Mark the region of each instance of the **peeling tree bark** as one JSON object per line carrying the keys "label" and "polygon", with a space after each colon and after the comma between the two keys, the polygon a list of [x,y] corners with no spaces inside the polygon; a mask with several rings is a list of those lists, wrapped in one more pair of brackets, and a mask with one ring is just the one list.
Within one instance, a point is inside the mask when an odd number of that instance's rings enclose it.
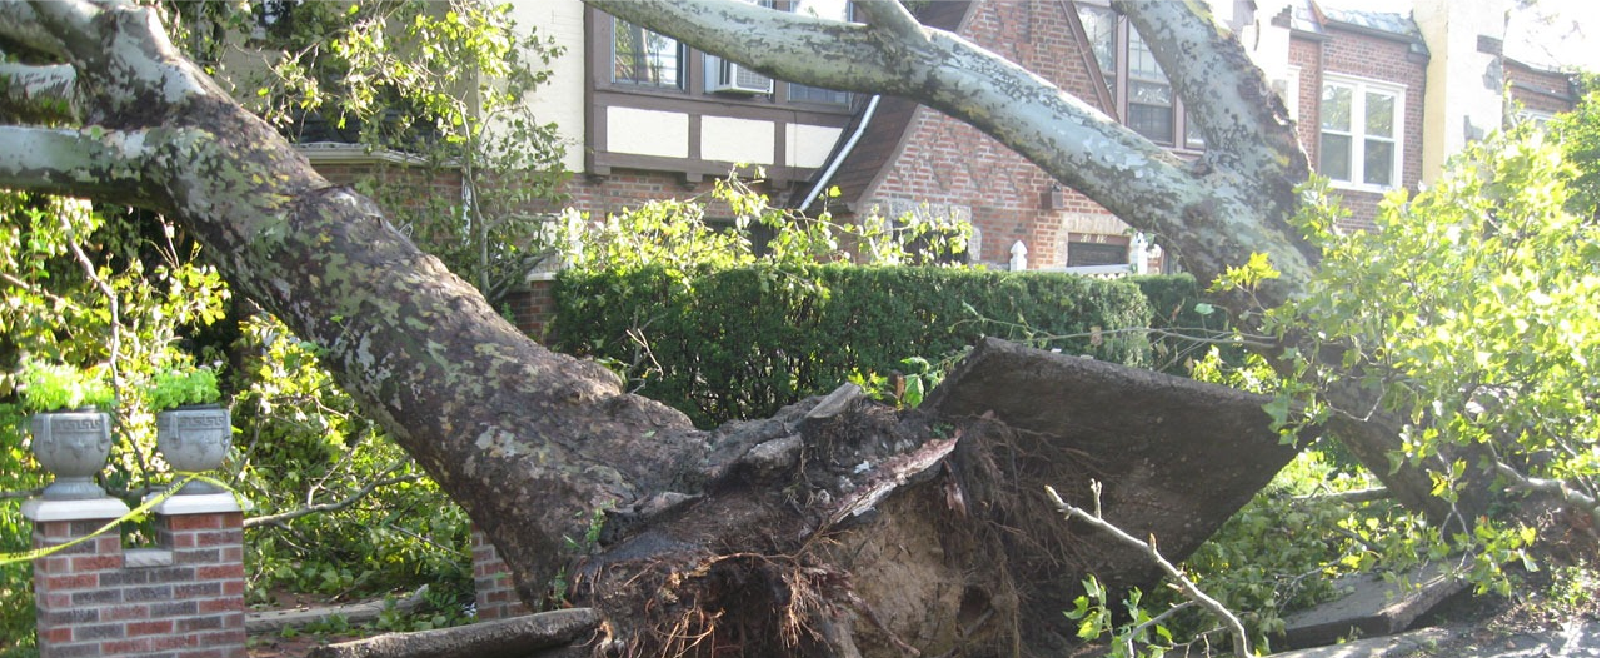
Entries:
{"label": "peeling tree bark", "polygon": [[[902,416],[848,394],[786,410],[777,417],[702,433],[671,408],[628,394],[602,367],[548,352],[503,321],[473,289],[409,243],[368,199],[323,180],[289,145],[174,51],[149,8],[68,1],[0,0],[0,40],[57,56],[74,70],[70,110],[83,130],[0,127],[0,185],[138,204],[167,212],[199,240],[233,287],[324,348],[340,384],[464,507],[511,564],[525,600],[538,603],[557,574],[566,570],[573,597],[606,614],[609,647],[757,654],[902,656],[909,647],[927,654],[1006,655],[1053,648],[1076,583],[1091,567],[1114,584],[1147,584],[1154,572],[1058,518],[1043,497],[1042,484],[1082,497],[1091,478],[1108,482],[1108,516],[1159,538],[1169,559],[1182,559],[1289,458],[1251,396],[1083,361],[987,345],[935,395],[925,411]],[[1202,122],[1209,135],[1236,135],[1244,153],[1209,155],[1196,165],[1180,163],[1024,71],[950,36],[910,24],[891,0],[866,4],[888,27],[883,30],[762,14],[738,2],[592,2],[705,47],[734,30],[759,37],[774,57],[752,61],[758,69],[802,82],[905,93],[977,124],[1111,207],[1176,237],[1183,258],[1204,276],[1266,248],[1296,284],[1311,265],[1282,223],[1305,165],[1261,82],[1242,75]],[[1131,3],[1171,39],[1202,51],[1229,48],[1175,3]],[[561,538],[582,536],[596,509],[608,509],[602,550],[577,562]],[[847,76],[826,78],[798,52],[819,53]],[[688,29],[715,13],[714,29],[696,37]],[[6,94],[6,103],[28,105],[29,96]]]}

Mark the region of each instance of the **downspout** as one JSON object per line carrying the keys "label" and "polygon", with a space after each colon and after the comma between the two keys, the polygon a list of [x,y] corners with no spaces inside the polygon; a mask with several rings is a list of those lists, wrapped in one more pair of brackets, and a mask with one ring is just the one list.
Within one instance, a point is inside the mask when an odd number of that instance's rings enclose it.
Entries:
{"label": "downspout", "polygon": [[868,101],[856,130],[851,135],[837,155],[829,164],[798,208],[803,213],[827,187],[830,181],[865,131],[873,116],[880,99],[880,95],[873,95]]}

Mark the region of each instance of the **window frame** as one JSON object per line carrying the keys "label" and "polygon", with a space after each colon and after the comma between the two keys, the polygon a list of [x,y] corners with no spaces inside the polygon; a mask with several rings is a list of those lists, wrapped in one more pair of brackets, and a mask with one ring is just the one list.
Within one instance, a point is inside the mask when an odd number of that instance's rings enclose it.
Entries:
{"label": "window frame", "polygon": [[[1407,101],[1406,86],[1398,83],[1324,72],[1318,92],[1317,141],[1317,173],[1327,177],[1334,188],[1381,193],[1404,187],[1405,124]],[[1350,124],[1348,130],[1330,130],[1327,126],[1327,109],[1324,99],[1330,86],[1348,89],[1351,93]],[[1350,170],[1348,179],[1336,178],[1324,169],[1328,134],[1347,136],[1350,140]],[[1389,182],[1385,183],[1366,183],[1366,158],[1369,141],[1385,142],[1392,145]],[[1369,133],[1369,94],[1389,95],[1392,99],[1392,110],[1389,136],[1376,136]]]}
{"label": "window frame", "polygon": [[[1173,101],[1169,107],[1172,134],[1170,142],[1156,140],[1134,129],[1129,122],[1130,116],[1129,106],[1140,103],[1130,103],[1129,92],[1131,83],[1150,84],[1150,79],[1131,80],[1130,53],[1134,43],[1133,38],[1137,33],[1125,16],[1114,11],[1105,3],[1079,1],[1077,5],[1079,22],[1083,21],[1082,12],[1090,11],[1105,12],[1116,22],[1111,32],[1114,42],[1112,46],[1113,70],[1107,72],[1097,56],[1092,58],[1107,83],[1113,105],[1110,112],[1121,124],[1164,149],[1187,153],[1199,153],[1204,151],[1202,136],[1191,130],[1186,105],[1163,70],[1161,73]],[[1093,37],[1085,25],[1084,35],[1091,40],[1089,47],[1093,49]]]}
{"label": "window frame", "polygon": [[[672,92],[686,90],[689,84],[688,73],[689,49],[679,40],[613,17],[610,23],[608,50],[610,55],[609,60],[609,83],[621,87]],[[649,35],[655,34],[672,42],[675,47],[676,74],[673,82],[669,84],[640,79],[636,77],[621,78],[617,77],[618,63],[618,36],[624,26],[628,27],[642,45]],[[637,60],[632,67],[636,76],[643,65]],[[639,53],[639,59],[648,59],[652,56],[647,51]]]}
{"label": "window frame", "polygon": [[[608,91],[669,97],[714,99],[719,102],[731,104],[782,106],[827,110],[852,108],[856,96],[848,92],[833,92],[839,95],[830,100],[811,98],[795,98],[791,89],[797,87],[812,90],[824,90],[819,87],[811,87],[775,78],[772,93],[737,94],[723,93],[711,90],[711,83],[715,78],[715,71],[722,61],[720,57],[690,47],[678,40],[672,39],[677,46],[677,84],[660,84],[616,77],[618,27],[628,26],[642,34],[650,34],[649,30],[592,9],[590,14],[599,24],[590,29],[590,33],[601,42],[589,51],[596,57],[604,57],[605,67],[595,72],[594,84]],[[796,0],[745,0],[779,11],[792,11],[798,8]],[[850,16],[854,19],[853,4]]]}

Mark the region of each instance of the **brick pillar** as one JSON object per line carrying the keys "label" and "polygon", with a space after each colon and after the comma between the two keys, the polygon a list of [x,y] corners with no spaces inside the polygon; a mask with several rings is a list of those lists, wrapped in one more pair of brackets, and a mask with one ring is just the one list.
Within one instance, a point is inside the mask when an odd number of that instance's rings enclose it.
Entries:
{"label": "brick pillar", "polygon": [[523,288],[508,295],[506,303],[510,308],[513,318],[513,325],[537,341],[547,344],[555,339],[553,328],[556,311],[556,301],[554,295],[554,272],[539,272],[532,275]]}
{"label": "brick pillar", "polygon": [[499,619],[525,615],[529,612],[516,593],[509,568],[499,556],[495,547],[485,534],[473,527],[471,534],[473,569],[475,584],[475,601],[476,613],[479,620]]}
{"label": "brick pillar", "polygon": [[[244,582],[241,511],[231,494],[175,495],[153,509],[159,549],[125,549],[114,531],[34,561],[40,658],[114,657],[158,654],[170,658],[245,658]],[[25,504],[23,514],[33,522],[35,547],[55,546],[93,533],[107,521],[128,512],[126,506],[114,499],[60,501],[34,499]]]}

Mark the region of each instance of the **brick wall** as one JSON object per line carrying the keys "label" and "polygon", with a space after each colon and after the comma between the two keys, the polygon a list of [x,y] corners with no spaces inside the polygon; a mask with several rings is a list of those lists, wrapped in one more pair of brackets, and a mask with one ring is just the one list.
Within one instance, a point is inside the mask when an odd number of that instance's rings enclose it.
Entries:
{"label": "brick wall", "polygon": [[500,619],[528,614],[528,610],[516,593],[509,568],[498,555],[494,546],[483,533],[474,528],[471,533],[473,569],[476,590],[475,603],[478,620]]}
{"label": "brick wall", "polygon": [[[972,223],[983,235],[981,262],[1008,263],[1011,246],[1020,239],[1027,247],[1030,268],[1064,266],[1068,217],[1085,214],[1110,215],[1106,210],[1075,191],[1064,190],[1065,207],[1045,209],[1041,200],[1055,182],[1053,178],[1005,146],[967,124],[926,108],[918,108],[904,147],[872,194],[874,199],[896,199],[967,206],[972,212]],[[1095,90],[1067,14],[1069,5],[1059,3],[984,2],[962,30],[963,36],[1008,58],[1083,99],[1096,99]]]}
{"label": "brick wall", "polygon": [[512,292],[507,296],[506,303],[511,310],[513,325],[537,341],[547,344],[555,337],[552,331],[556,308],[554,294],[554,284],[552,280],[541,279],[530,281],[524,289]]}
{"label": "brick wall", "polygon": [[[40,658],[159,656],[166,658],[246,658],[242,516],[230,493],[199,496],[176,496],[156,508],[154,520],[159,549],[125,549],[115,531],[34,560]],[[128,508],[105,498],[100,501],[32,501],[23,511],[34,522],[34,547],[41,548],[60,545],[90,534]],[[88,513],[75,513],[87,504]]]}
{"label": "brick wall", "polygon": [[[1291,42],[1290,63],[1301,66],[1298,111],[1298,131],[1314,169],[1319,158],[1320,103],[1324,72],[1402,85],[1405,91],[1405,106],[1402,113],[1403,127],[1400,135],[1402,152],[1400,185],[1414,191],[1421,177],[1422,167],[1423,100],[1426,89],[1427,57],[1411,52],[1410,42],[1344,29],[1330,23],[1325,39],[1295,38]],[[1348,228],[1371,228],[1382,193],[1345,189],[1336,192],[1352,215],[1344,224]]]}
{"label": "brick wall", "polygon": [[1563,113],[1573,110],[1575,99],[1571,76],[1565,73],[1534,68],[1512,61],[1506,61],[1504,67],[1505,78],[1510,90],[1512,99],[1522,104],[1526,109],[1551,113]]}

